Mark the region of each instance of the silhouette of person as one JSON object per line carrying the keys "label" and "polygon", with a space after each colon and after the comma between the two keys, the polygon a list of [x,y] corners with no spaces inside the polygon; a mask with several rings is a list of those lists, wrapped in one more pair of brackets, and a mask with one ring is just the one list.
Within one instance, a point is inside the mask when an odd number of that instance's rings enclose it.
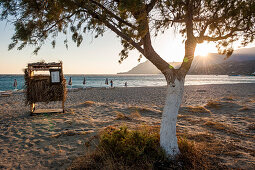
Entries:
{"label": "silhouette of person", "polygon": [[112,80],[110,81],[111,87],[113,87],[113,81]]}
{"label": "silhouette of person", "polygon": [[15,78],[14,81],[13,88],[14,86],[16,90],[17,88],[17,80]]}
{"label": "silhouette of person", "polygon": [[127,82],[125,82],[125,87],[127,87]]}

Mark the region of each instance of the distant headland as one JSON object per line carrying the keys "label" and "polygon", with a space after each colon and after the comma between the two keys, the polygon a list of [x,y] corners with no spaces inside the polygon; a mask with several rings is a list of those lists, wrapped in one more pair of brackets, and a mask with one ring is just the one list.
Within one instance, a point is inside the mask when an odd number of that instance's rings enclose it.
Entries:
{"label": "distant headland", "polygon": [[[251,48],[245,48],[236,50],[233,55],[229,58],[225,60],[225,56],[217,54],[218,53],[210,53],[207,57],[197,56],[195,57],[190,70],[188,74],[192,74],[198,75],[196,74],[207,75],[249,75],[255,72],[255,47]],[[161,74],[159,70],[149,61],[148,60],[144,62],[139,64],[130,70],[126,72],[116,73],[119,74]],[[170,62],[169,64],[176,68],[178,68],[181,64],[181,62]]]}

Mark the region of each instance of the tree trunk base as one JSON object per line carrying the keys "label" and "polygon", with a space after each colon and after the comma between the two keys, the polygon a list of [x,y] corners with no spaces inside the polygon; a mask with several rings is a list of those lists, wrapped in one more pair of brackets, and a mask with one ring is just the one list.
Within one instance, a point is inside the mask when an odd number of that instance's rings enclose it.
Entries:
{"label": "tree trunk base", "polygon": [[160,133],[160,144],[166,153],[167,156],[171,158],[172,156],[172,158],[179,154],[180,153],[177,141],[176,131],[176,127],[177,117],[180,105],[181,105],[184,88],[184,80],[181,80],[175,79],[174,86],[171,84],[168,85],[166,100],[165,106],[163,110]]}

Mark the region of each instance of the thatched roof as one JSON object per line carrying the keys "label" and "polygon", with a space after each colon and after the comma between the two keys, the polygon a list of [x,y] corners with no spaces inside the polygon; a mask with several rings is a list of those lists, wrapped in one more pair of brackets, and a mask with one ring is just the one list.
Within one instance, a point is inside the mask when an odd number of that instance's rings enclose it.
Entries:
{"label": "thatched roof", "polygon": [[58,63],[52,62],[53,63],[38,62],[36,63],[29,63],[27,67],[29,70],[34,71],[44,71],[42,70],[46,71],[50,69],[61,69],[62,67],[62,62]]}
{"label": "thatched roof", "polygon": [[[63,74],[62,67],[62,62],[58,63],[49,63],[40,62],[36,63],[30,63],[25,70],[25,76],[26,96],[26,104],[30,104],[38,102],[62,101],[66,101],[66,81]],[[51,83],[51,79],[50,75],[33,75],[32,72],[37,71],[45,71],[50,70],[52,69],[60,69],[60,82],[58,83]]]}

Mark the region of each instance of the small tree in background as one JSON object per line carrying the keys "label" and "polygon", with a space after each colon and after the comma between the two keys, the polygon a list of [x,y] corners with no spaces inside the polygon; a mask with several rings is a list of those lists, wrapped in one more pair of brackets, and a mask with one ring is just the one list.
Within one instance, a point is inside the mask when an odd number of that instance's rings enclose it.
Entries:
{"label": "small tree in background", "polygon": [[[72,34],[72,40],[79,46],[82,42],[84,37],[84,33],[94,33],[96,37],[103,34],[108,28],[120,38],[123,49],[120,53],[120,62],[127,58],[130,50],[137,50],[150,61],[164,74],[168,86],[165,106],[163,111],[160,134],[160,143],[168,156],[176,156],[179,152],[176,135],[176,124],[178,111],[181,103],[184,89],[184,81],[192,63],[197,44],[205,42],[217,42],[218,51],[228,57],[233,53],[232,43],[238,40],[244,46],[249,43],[253,42],[255,33],[254,19],[255,9],[255,4],[254,0],[74,0],[70,1],[62,0],[0,0],[1,11],[1,20],[10,19],[15,27],[15,32],[12,38],[12,43],[8,46],[11,49],[18,45],[18,51],[27,45],[32,45],[36,46],[34,53],[36,54],[44,43],[47,38],[56,38],[59,32],[67,34],[69,29]],[[151,42],[151,36],[157,36],[158,32],[163,32],[171,26],[178,28],[179,32],[185,38],[185,55],[180,68],[176,69],[163,60],[154,49]],[[67,48],[68,46],[67,38],[64,42]],[[56,43],[54,39],[52,45],[54,48]]]}

